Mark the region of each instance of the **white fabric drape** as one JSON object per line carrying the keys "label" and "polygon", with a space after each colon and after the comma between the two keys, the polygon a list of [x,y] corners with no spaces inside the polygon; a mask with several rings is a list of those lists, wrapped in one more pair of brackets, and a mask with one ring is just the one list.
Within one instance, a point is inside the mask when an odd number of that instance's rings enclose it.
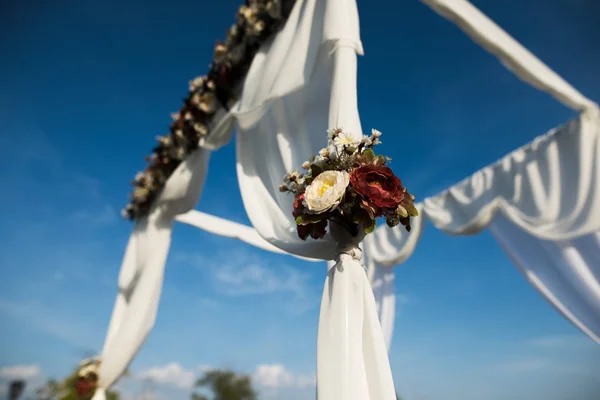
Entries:
{"label": "white fabric drape", "polygon": [[[200,229],[216,235],[237,239],[243,242],[263,250],[278,254],[289,254],[279,248],[274,246],[259,235],[255,228],[202,212],[195,210],[191,210],[186,213],[176,216],[175,220]],[[304,260],[314,262],[322,262],[324,260],[291,255]]]}
{"label": "white fabric drape", "polygon": [[395,322],[395,313],[396,299],[394,283],[395,283],[395,274],[393,268],[382,267],[373,261],[367,264],[369,274],[369,278],[376,303],[376,308],[387,350],[390,351]]}
{"label": "white fabric drape", "polygon": [[600,231],[570,240],[553,241],[541,239],[528,233],[509,221],[504,215],[498,214],[489,227],[490,231],[528,281],[562,314],[596,342],[600,343]]}
{"label": "white fabric drape", "polygon": [[317,241],[303,241],[298,238],[292,214],[292,196],[279,193],[279,187],[285,174],[300,167],[303,162],[327,145],[327,131],[331,123],[344,125],[344,128],[358,135],[362,134],[356,103],[356,53],[363,53],[358,30],[358,17],[354,0],[306,0],[297,1],[284,29],[277,35],[271,45],[264,47],[255,58],[247,76],[239,107],[235,112],[238,123],[237,152],[237,170],[241,193],[250,220],[261,236],[277,247],[289,253],[312,258],[335,259],[335,245],[330,237]]}
{"label": "white fabric drape", "polygon": [[475,42],[499,59],[501,63],[522,80],[532,86],[550,94],[567,107],[580,111],[598,108],[593,101],[589,100],[530,52],[467,0],[420,0],[440,15],[454,23],[461,29]]}
{"label": "white fabric drape", "polygon": [[118,281],[119,290],[101,356],[98,388],[92,400],[105,400],[105,391],[124,373],[131,361],[142,345],[154,324],[162,287],[164,268],[170,245],[174,216],[193,208],[197,202],[204,184],[211,151],[199,149],[180,165],[169,179],[147,217],[141,219],[136,224],[127,246]]}
{"label": "white fabric drape", "polygon": [[356,81],[357,71],[357,53],[362,53],[355,0],[306,0],[297,2],[286,25],[269,46],[264,46],[256,57],[247,76],[238,108],[234,110],[238,125],[237,150],[237,170],[241,193],[250,221],[260,235],[273,245],[289,253],[305,257],[336,260],[335,266],[329,269],[322,298],[317,351],[317,397],[323,400],[355,400],[395,399],[394,387],[383,335],[378,321],[374,297],[359,256],[359,241],[343,251],[338,240],[329,235],[323,240],[302,241],[298,238],[292,214],[292,198],[278,192],[284,174],[297,168],[327,144],[327,128],[340,127],[359,138],[363,135],[357,105]]}
{"label": "white fabric drape", "polygon": [[355,400],[396,399],[395,390],[384,339],[376,311],[373,293],[360,260],[361,252],[358,246],[362,238],[353,238],[342,228],[331,226],[331,232],[338,244],[339,255],[334,266],[329,269],[325,283],[321,305],[317,345],[317,399],[350,399]]}
{"label": "white fabric drape", "polygon": [[522,229],[538,237],[550,240],[560,240],[578,237],[600,230],[600,142],[600,120],[585,113],[578,118],[538,138],[531,143],[513,152],[494,164],[479,171],[441,194],[424,200],[424,214],[439,229],[451,234],[474,234],[486,227],[500,209],[504,215]]}
{"label": "white fabric drape", "polygon": [[[375,269],[387,268],[405,260],[414,251],[425,220],[429,219],[437,228],[451,235],[475,234],[487,227],[494,219],[505,218],[526,234],[548,243],[554,241],[559,244],[571,239],[574,247],[587,241],[582,238],[591,237],[600,231],[600,122],[594,113],[583,112],[579,117],[509,154],[499,161],[481,170],[437,196],[426,199],[419,205],[420,215],[415,221],[421,220],[408,236],[396,227],[391,232],[384,228],[378,229],[365,240],[365,250]],[[595,340],[600,336],[600,313],[594,304],[600,301],[600,293],[593,291],[575,301],[571,301],[572,293],[561,289],[565,277],[572,276],[569,264],[562,263],[555,268],[566,268],[561,274],[548,274],[556,281],[543,283],[547,289],[538,289],[572,322]],[[600,253],[594,254],[590,247],[583,252],[588,253],[586,268],[591,270],[600,263]],[[580,278],[593,287],[599,285],[598,275],[583,273]],[[394,318],[392,314],[381,314],[382,326],[391,324]],[[516,246],[513,250],[507,249],[507,244],[502,245],[509,254],[522,254],[517,242],[509,241]],[[391,292],[376,292],[378,304]],[[553,264],[544,264],[540,261],[536,265],[540,268],[553,268]]]}

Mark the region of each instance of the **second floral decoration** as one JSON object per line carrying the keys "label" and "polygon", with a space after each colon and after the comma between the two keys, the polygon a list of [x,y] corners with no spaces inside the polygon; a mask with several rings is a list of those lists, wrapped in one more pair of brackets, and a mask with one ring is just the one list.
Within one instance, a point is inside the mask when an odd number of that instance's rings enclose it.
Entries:
{"label": "second floral decoration", "polygon": [[329,144],[327,148],[322,149],[318,155],[303,163],[302,167],[306,172],[302,173],[295,171],[285,176],[279,191],[295,194],[293,213],[299,237],[305,241],[308,237],[321,240],[325,235],[330,221],[340,224],[353,235],[358,235],[360,227],[367,233],[371,233],[376,228],[376,218],[384,217],[388,226],[392,227],[402,224],[410,232],[410,218],[419,215],[414,205],[414,198],[402,184],[400,180],[387,165],[390,159],[381,155],[376,155],[373,149],[375,145],[380,144],[380,131],[372,130],[372,136],[364,136],[360,141],[340,129],[331,129],[329,133]]}

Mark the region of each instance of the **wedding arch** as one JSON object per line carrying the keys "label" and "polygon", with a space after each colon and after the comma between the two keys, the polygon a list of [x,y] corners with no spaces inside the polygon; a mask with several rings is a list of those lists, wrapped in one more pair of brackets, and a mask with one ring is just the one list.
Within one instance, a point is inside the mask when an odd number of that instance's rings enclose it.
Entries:
{"label": "wedding arch", "polygon": [[[105,391],[121,377],[154,325],[174,222],[185,223],[218,235],[234,238],[265,250],[329,264],[321,306],[317,352],[317,397],[323,400],[391,400],[396,398],[387,352],[394,328],[394,266],[402,263],[412,254],[422,233],[425,219],[449,235],[474,235],[487,227],[524,276],[556,309],[591,338],[600,343],[600,112],[597,104],[582,95],[466,0],[420,0],[451,21],[525,82],[549,94],[578,113],[577,117],[509,154],[439,194],[416,204],[419,216],[412,219],[412,229],[380,227],[360,241],[334,232],[317,241],[298,238],[292,198],[279,192],[282,177],[327,146],[326,129],[342,127],[357,140],[363,137],[357,105],[357,55],[363,55],[356,0],[248,0],[241,8],[225,42],[216,44],[214,60],[207,76],[190,81],[190,93],[180,111],[174,115],[170,134],[158,139],[160,144],[149,158],[149,167],[135,178],[132,199],[124,214],[136,222],[120,269],[118,294],[101,356],[95,400],[105,400]],[[237,172],[242,198],[252,226],[246,226],[194,210],[201,194],[211,153],[229,142],[236,128]]]}

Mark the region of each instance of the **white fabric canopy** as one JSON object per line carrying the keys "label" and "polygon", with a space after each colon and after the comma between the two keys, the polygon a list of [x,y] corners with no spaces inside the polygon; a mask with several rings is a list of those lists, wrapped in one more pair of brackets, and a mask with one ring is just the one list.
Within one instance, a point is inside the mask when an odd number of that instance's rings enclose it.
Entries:
{"label": "white fabric canopy", "polygon": [[[342,127],[358,137],[362,136],[356,94],[357,53],[362,54],[355,0],[298,0],[282,31],[260,49],[253,61],[246,78],[239,102],[212,127],[209,137],[199,144],[206,149],[215,150],[230,141],[232,124],[237,124],[237,170],[242,197],[249,217],[257,232],[269,245],[252,232],[242,229],[230,235],[271,251],[283,251],[302,257],[337,261],[330,270],[325,283],[319,326],[317,357],[318,397],[322,399],[394,400],[395,392],[382,332],[379,325],[374,297],[360,259],[359,241],[339,233],[336,239],[329,237],[320,241],[303,241],[298,238],[292,214],[292,199],[279,192],[282,177],[327,145],[328,127]],[[117,300],[102,356],[99,387],[93,400],[104,400],[106,391],[124,371],[143,342],[154,322],[174,217],[188,224],[198,222],[200,214],[189,211],[197,201],[207,166],[191,165],[192,156],[170,177],[161,199],[169,195],[170,204],[159,201],[149,216],[137,222],[122,267],[132,282]],[[196,196],[185,190],[191,183],[179,173],[193,167],[199,176],[195,182]],[[208,155],[208,150],[202,150],[197,154]]]}
{"label": "white fabric canopy", "polygon": [[[248,73],[240,100],[229,113],[222,112],[201,149],[183,163],[171,178],[148,216],[137,222],[126,251],[119,280],[119,292],[103,350],[99,387],[93,400],[104,400],[104,391],[122,375],[154,324],[174,219],[272,251],[315,260],[330,260],[322,301],[318,340],[318,396],[323,400],[396,399],[385,347],[391,343],[395,304],[392,266],[406,260],[412,253],[422,233],[425,217],[448,234],[475,234],[489,225],[494,235],[532,284],[561,312],[594,339],[600,335],[600,289],[598,267],[598,233],[600,229],[600,115],[598,108],[465,0],[421,0],[436,11],[451,20],[523,80],[553,95],[567,106],[582,112],[578,118],[540,138],[438,195],[418,205],[421,217],[415,219],[412,233],[381,227],[363,242],[372,290],[362,267],[358,240],[340,235],[319,241],[300,241],[291,215],[292,200],[277,191],[283,175],[294,169],[325,145],[327,127],[341,127],[358,136],[362,134],[357,106],[356,79],[356,54],[362,54],[355,0],[298,0],[283,30],[259,50]],[[227,223],[193,210],[202,189],[209,153],[230,141],[233,124],[238,125],[237,170],[242,197],[253,228]],[[556,262],[546,262],[536,253],[525,250],[525,243],[555,255]]]}

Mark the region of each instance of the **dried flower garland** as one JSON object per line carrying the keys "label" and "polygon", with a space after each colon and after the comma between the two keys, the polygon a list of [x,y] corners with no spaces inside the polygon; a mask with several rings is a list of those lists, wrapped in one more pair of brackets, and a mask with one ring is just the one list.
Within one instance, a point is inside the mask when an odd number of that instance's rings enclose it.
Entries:
{"label": "dried flower garland", "polygon": [[207,135],[214,115],[220,107],[227,109],[235,101],[241,85],[255,55],[263,43],[286,21],[295,0],[248,0],[238,10],[236,23],[229,29],[226,41],[216,43],[212,62],[208,74],[194,79],[189,83],[189,92],[180,110],[172,115],[173,119],[169,134],[157,138],[158,144],[146,159],[149,164],[143,172],[138,173],[132,183],[133,189],[130,202],[122,212],[125,218],[136,219],[147,214],[154,200],[170,176],[184,159],[198,147],[199,140]]}
{"label": "dried flower garland", "polygon": [[376,218],[384,217],[388,226],[392,227],[402,224],[410,232],[410,218],[417,216],[418,212],[414,205],[414,196],[409,193],[400,180],[386,164],[391,160],[387,157],[374,154],[373,147],[381,143],[379,139],[382,133],[374,129],[371,136],[363,136],[362,140],[357,140],[340,129],[329,130],[329,146],[320,151],[319,155],[302,164],[302,168],[308,172],[303,174],[295,171],[285,176],[279,191],[295,194],[293,213],[297,226],[298,236],[305,241],[309,236],[315,239],[324,238],[329,220],[343,225],[355,237],[361,225],[366,233],[372,233],[376,226]]}

